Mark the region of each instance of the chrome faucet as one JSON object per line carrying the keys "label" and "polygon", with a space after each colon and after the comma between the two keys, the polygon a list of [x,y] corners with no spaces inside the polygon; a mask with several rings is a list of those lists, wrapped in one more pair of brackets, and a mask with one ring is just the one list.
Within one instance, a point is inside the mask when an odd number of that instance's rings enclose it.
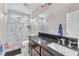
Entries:
{"label": "chrome faucet", "polygon": [[68,40],[69,44],[68,46],[71,48],[72,46],[71,45],[72,41]]}
{"label": "chrome faucet", "polygon": [[65,45],[65,41],[67,41],[65,39],[61,39],[63,45]]}

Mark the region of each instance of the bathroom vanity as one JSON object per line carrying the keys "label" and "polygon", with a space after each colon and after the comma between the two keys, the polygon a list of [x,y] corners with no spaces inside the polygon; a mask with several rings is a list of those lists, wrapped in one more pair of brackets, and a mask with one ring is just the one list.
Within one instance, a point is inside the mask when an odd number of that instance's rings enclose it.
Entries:
{"label": "bathroom vanity", "polygon": [[[32,56],[77,56],[78,54],[78,42],[76,38],[63,37],[56,35],[52,35],[44,33],[39,33],[39,35],[37,36],[29,36],[29,54]],[[61,39],[59,44],[58,41],[58,40],[61,38],[65,39],[65,44],[64,46],[62,42]],[[70,48],[69,44],[69,41],[72,41],[71,46]],[[75,39],[75,40],[74,41],[74,39]],[[73,43],[74,42],[76,43]],[[73,52],[73,53],[72,54],[72,52]]]}

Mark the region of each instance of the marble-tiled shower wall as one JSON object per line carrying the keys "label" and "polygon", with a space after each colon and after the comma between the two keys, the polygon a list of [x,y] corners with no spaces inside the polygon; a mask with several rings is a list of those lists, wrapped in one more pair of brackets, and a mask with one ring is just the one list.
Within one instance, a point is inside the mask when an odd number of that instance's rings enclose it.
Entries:
{"label": "marble-tiled shower wall", "polygon": [[29,33],[28,30],[27,25],[29,22],[28,23],[29,17],[27,16],[17,15],[17,17],[13,17],[10,15],[16,15],[14,14],[9,14],[8,12],[7,20],[9,21],[6,22],[5,29],[5,36],[4,36],[6,40],[4,41],[7,41],[11,49],[12,48],[16,46],[21,46],[22,45],[22,41],[29,39],[28,38]]}

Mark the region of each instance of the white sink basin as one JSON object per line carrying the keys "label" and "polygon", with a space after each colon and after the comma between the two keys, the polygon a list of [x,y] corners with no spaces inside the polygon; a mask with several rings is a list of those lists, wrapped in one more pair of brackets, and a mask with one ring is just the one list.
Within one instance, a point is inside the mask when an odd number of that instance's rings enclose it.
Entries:
{"label": "white sink basin", "polygon": [[78,52],[78,51],[73,50],[60,45],[56,43],[53,42],[47,45],[47,46],[52,49],[53,49],[62,54],[66,56],[77,56]]}

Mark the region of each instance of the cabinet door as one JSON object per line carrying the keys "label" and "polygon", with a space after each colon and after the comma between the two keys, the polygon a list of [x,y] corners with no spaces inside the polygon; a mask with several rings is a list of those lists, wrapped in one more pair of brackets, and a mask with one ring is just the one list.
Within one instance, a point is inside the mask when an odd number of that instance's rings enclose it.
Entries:
{"label": "cabinet door", "polygon": [[43,48],[41,48],[41,56],[50,56],[52,55]]}
{"label": "cabinet door", "polygon": [[40,56],[36,50],[34,49],[32,49],[32,56]]}
{"label": "cabinet door", "polygon": [[41,54],[41,50],[40,52],[41,48],[38,44],[34,49],[40,54]]}
{"label": "cabinet door", "polygon": [[30,43],[29,44],[29,50],[28,48],[29,55],[32,55],[31,51],[33,51],[31,49],[32,47]]}
{"label": "cabinet door", "polygon": [[30,41],[29,44],[29,54],[32,56],[36,56],[40,55],[40,50],[39,45],[30,40],[28,41]]}

